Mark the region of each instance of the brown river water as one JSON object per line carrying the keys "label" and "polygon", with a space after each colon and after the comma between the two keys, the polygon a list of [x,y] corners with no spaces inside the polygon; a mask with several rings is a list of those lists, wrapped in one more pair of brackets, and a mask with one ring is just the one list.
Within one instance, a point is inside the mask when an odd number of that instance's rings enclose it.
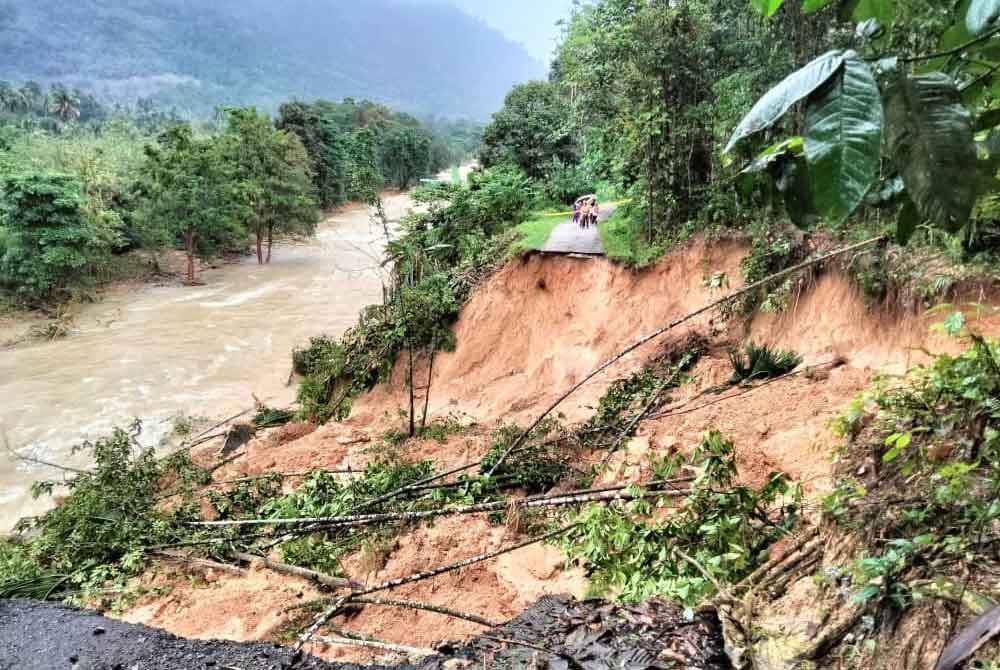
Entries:
{"label": "brown river water", "polygon": [[[291,367],[290,351],[316,334],[339,334],[354,323],[363,306],[381,301],[382,282],[379,265],[385,237],[381,227],[372,223],[365,208],[355,208],[333,215],[321,224],[314,241],[276,246],[271,264],[259,267],[253,258],[200,273],[201,286],[148,286],[116,295],[86,308],[76,321],[74,332],[65,339],[20,346],[0,353],[0,430],[18,453],[73,467],[86,467],[87,455],[70,453],[73,445],[108,433],[113,426],[125,426],[135,417],[143,421],[142,443],[157,447],[173,430],[176,415],[221,419],[253,406],[255,396],[267,404],[283,406],[293,402],[296,388],[287,385]],[[59,470],[23,462],[0,450],[0,533],[8,530],[20,517],[40,512],[50,503],[32,500],[28,489],[34,480],[60,478]],[[412,203],[406,195],[392,195],[385,199],[389,219],[397,220]]]}

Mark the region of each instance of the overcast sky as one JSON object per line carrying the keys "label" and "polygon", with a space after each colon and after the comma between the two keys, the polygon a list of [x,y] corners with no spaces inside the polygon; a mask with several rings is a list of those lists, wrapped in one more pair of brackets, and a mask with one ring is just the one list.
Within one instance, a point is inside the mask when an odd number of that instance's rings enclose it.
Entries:
{"label": "overcast sky", "polygon": [[559,20],[568,18],[573,4],[573,0],[449,0],[468,13],[480,18],[493,27],[501,31],[511,40],[522,43],[532,56],[548,66],[560,29],[556,24]]}

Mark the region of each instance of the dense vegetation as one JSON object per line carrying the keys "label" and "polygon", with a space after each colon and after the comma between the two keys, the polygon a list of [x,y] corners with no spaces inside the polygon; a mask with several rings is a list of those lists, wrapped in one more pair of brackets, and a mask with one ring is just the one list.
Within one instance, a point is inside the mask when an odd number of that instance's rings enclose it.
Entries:
{"label": "dense vegetation", "polygon": [[288,102],[274,121],[252,108],[228,108],[216,122],[185,123],[145,102],[133,108],[106,108],[82,93],[58,85],[46,90],[30,82],[24,85],[0,84],[0,291],[17,303],[30,306],[49,306],[97,283],[143,271],[137,252],[151,259],[155,270],[159,252],[176,247],[187,253],[187,280],[195,280],[196,259],[255,246],[258,262],[270,262],[274,238],[311,234],[320,210],[352,198],[376,204],[383,187],[405,187],[466,157],[478,136],[477,126],[463,122],[435,121],[439,135],[411,117],[370,102]]}
{"label": "dense vegetation", "polygon": [[579,194],[606,182],[629,197],[630,202],[601,232],[611,255],[636,264],[649,264],[673,242],[698,232],[747,231],[756,245],[744,273],[752,281],[761,267],[774,270],[801,258],[798,250],[807,246],[794,227],[836,238],[861,239],[887,233],[901,244],[913,241],[909,255],[884,250],[879,260],[852,266],[863,288],[876,300],[898,295],[901,285],[916,293],[928,293],[903,259],[935,259],[944,288],[977,269],[988,268],[997,242],[993,124],[997,121],[993,24],[973,25],[982,3],[884,2],[728,2],[693,0],[668,5],[630,0],[607,0],[575,9],[547,80],[516,87],[484,133],[483,164],[512,163],[550,190]]}
{"label": "dense vegetation", "polygon": [[[870,53],[923,53],[941,41],[944,49],[966,34],[964,14],[915,0],[890,13],[890,3],[862,3],[850,12],[834,3],[786,3],[766,21],[752,3],[690,0],[668,6],[634,0],[608,0],[575,8],[548,80],[516,85],[484,131],[480,160],[486,171],[466,187],[439,188],[422,196],[433,204],[429,213],[413,217],[394,247],[397,287],[340,342],[318,341],[322,356],[300,351],[299,360],[326,360],[324,366],[297,366],[308,377],[302,391],[307,416],[325,418],[332,412],[318,410],[332,400],[342,414],[350,397],[386,376],[400,351],[448,346],[447,327],[463,300],[469,261],[490,241],[504,249],[503,235],[546,203],[568,203],[584,192],[627,195],[627,202],[600,230],[609,254],[637,265],[649,264],[673,243],[694,233],[749,235],[753,247],[742,268],[745,281],[757,281],[836,241],[899,234],[898,243],[911,242],[910,254],[897,254],[888,243],[849,268],[870,297],[884,301],[908,290],[917,302],[931,301],[961,279],[990,267],[997,242],[988,179],[981,192],[969,187],[979,181],[977,168],[961,157],[975,151],[971,127],[930,128],[919,110],[900,120],[887,99],[886,130],[915,145],[903,156],[879,155],[883,101],[867,61],[844,50],[852,46]],[[991,118],[993,71],[970,71],[957,61],[948,70],[979,92],[966,103],[984,118]],[[791,279],[727,307],[730,313],[747,313],[757,308],[777,310],[786,305],[795,282]],[[419,294],[436,328],[421,327],[422,336],[408,335],[406,299]],[[950,131],[957,147],[954,161],[933,158],[947,152],[926,142]],[[530,220],[526,233],[546,235],[552,222]],[[916,220],[903,195],[908,188],[922,204]],[[893,56],[901,71],[926,58]],[[970,114],[952,103],[945,111],[961,121]],[[989,150],[988,129],[982,126],[979,151]],[[933,258],[938,275],[921,272]],[[860,118],[847,112],[868,109]],[[806,67],[783,82],[786,73]],[[980,168],[997,170],[988,160]],[[960,180],[962,190],[946,186]]]}
{"label": "dense vegetation", "polygon": [[97,94],[101,99],[130,105],[140,98],[151,98],[160,108],[176,108],[183,117],[206,117],[218,105],[255,106],[272,113],[288,98],[370,98],[416,114],[482,119],[496,109],[510,85],[542,74],[542,67],[523,50],[483,24],[444,3],[397,0],[370,0],[362,3],[319,0],[204,2],[197,0],[142,0],[125,4],[112,0],[81,0],[69,6],[57,0],[1,0],[0,5],[0,79],[44,82],[62,81]]}

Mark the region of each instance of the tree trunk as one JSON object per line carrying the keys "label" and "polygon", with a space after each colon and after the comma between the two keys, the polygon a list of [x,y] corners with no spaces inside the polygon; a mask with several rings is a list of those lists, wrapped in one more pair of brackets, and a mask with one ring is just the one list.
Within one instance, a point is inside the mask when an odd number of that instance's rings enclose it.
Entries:
{"label": "tree trunk", "polygon": [[408,364],[409,386],[409,437],[413,437],[416,433],[415,416],[415,394],[414,385],[413,362],[413,350],[412,343],[408,343]]}
{"label": "tree trunk", "polygon": [[271,257],[273,244],[273,230],[274,224],[270,222],[267,227],[267,246],[266,259],[265,261],[268,265],[271,261]]}
{"label": "tree trunk", "polygon": [[194,231],[192,228],[188,228],[185,232],[185,244],[187,256],[187,279],[189,283],[193,283],[195,278],[195,267],[194,262],[195,258],[194,247]]}
{"label": "tree trunk", "polygon": [[263,250],[263,229],[258,225],[256,228],[256,253],[257,257],[258,265],[262,265],[264,263]]}

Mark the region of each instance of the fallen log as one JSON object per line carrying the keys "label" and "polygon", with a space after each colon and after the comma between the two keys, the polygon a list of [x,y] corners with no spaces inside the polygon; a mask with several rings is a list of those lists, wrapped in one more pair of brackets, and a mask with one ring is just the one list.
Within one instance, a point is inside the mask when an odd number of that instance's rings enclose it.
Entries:
{"label": "fallen log", "polygon": [[446,607],[413,601],[374,597],[357,597],[352,599],[352,603],[357,603],[426,611],[468,621],[491,628],[501,625],[499,623],[474,614],[462,612]]}
{"label": "fallen log", "polygon": [[977,618],[964,629],[943,650],[933,670],[954,670],[986,643],[1000,633],[1000,606],[997,606]]}
{"label": "fallen log", "polygon": [[305,568],[274,561],[266,557],[237,551],[230,554],[238,560],[248,563],[258,561],[271,570],[281,573],[306,579],[327,587],[335,589],[347,588],[356,591],[364,586],[349,579],[337,577]]}
{"label": "fallen log", "polygon": [[434,510],[326,517],[305,517],[282,519],[256,519],[189,522],[190,527],[234,527],[312,524],[317,527],[309,530],[366,525],[390,521],[408,521],[432,518],[438,516],[468,514],[502,511],[512,507],[530,508],[563,506],[591,502],[605,502],[660,497],[677,497],[686,495],[691,491],[685,487],[634,494],[623,491],[632,484],[594,492],[586,491],[538,496],[528,498],[504,500],[459,507],[450,507]]}
{"label": "fallen log", "polygon": [[377,640],[361,638],[345,637],[315,636],[314,639],[325,644],[370,648],[404,654],[408,656],[424,657],[435,655],[439,653],[432,649],[414,647]]}
{"label": "fallen log", "polygon": [[203,558],[165,550],[151,551],[150,553],[165,560],[181,562],[204,568],[217,570],[231,574],[242,575],[247,574],[244,569],[230,564],[222,563]]}

